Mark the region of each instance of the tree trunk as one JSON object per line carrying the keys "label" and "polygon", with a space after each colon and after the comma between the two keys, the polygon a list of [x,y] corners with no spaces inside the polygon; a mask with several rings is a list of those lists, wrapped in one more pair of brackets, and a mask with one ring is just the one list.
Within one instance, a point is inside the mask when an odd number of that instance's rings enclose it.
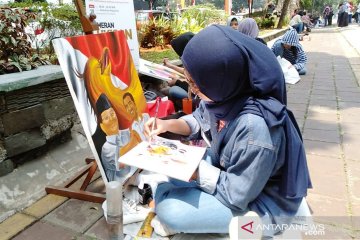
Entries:
{"label": "tree trunk", "polygon": [[281,29],[287,13],[288,13],[288,8],[291,0],[285,0],[283,3],[283,4],[282,8],[281,13],[277,27],[279,29]]}

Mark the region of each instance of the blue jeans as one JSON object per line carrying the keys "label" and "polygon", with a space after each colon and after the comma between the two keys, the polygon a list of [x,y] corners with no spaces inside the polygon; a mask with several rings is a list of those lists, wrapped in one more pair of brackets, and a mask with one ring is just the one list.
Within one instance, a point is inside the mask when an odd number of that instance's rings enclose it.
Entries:
{"label": "blue jeans", "polygon": [[157,215],[161,222],[176,232],[193,233],[228,233],[229,224],[233,216],[238,216],[243,215],[247,212],[234,212],[225,206],[213,196],[201,190],[194,181],[189,183],[173,179],[168,182],[158,185],[155,196],[155,200],[156,206],[155,210]]}
{"label": "blue jeans", "polygon": [[187,90],[186,92],[183,88],[182,88],[178,86],[173,86],[171,87],[170,87],[169,91],[169,95],[171,98],[180,99],[187,98],[188,96]]}
{"label": "blue jeans", "polygon": [[301,33],[303,30],[303,23],[302,22],[297,24],[296,24],[292,26],[297,32],[297,33]]}

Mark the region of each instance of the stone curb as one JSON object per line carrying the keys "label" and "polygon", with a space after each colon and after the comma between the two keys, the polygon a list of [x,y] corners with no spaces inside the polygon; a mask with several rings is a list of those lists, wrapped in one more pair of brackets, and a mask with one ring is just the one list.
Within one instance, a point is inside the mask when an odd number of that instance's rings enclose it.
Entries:
{"label": "stone curb", "polygon": [[282,35],[287,31],[290,29],[288,28],[284,28],[286,29],[282,29],[276,30],[270,33],[262,35],[258,37],[262,39],[266,42],[268,42]]}

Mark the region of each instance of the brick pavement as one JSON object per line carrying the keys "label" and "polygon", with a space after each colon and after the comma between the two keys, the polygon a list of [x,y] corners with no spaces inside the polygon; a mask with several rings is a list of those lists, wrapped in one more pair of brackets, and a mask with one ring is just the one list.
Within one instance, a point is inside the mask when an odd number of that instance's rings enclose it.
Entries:
{"label": "brick pavement", "polygon": [[[295,85],[288,86],[288,107],[293,110],[303,134],[313,186],[307,198],[316,221],[326,224],[326,231],[330,231],[333,239],[360,239],[360,148],[360,127],[358,123],[360,119],[360,58],[359,53],[360,47],[356,45],[360,36],[360,30],[358,26],[341,29],[336,28],[315,30],[302,43],[309,59],[307,66],[308,74],[302,77],[301,81]],[[100,205],[52,195],[48,195],[39,201],[9,218],[0,224],[0,239],[65,239],[107,239],[105,223]],[[220,235],[177,235],[172,239],[220,239]],[[103,182],[99,179],[92,184],[92,188],[99,190],[103,189]]]}
{"label": "brick pavement", "polygon": [[310,42],[307,37],[302,43],[309,59],[307,66],[308,74],[296,85],[288,86],[288,105],[293,111],[302,129],[313,186],[307,199],[317,222],[327,223],[326,227],[332,228],[334,238],[345,239],[360,238],[360,127],[358,123],[360,119],[360,90],[359,86],[360,78],[360,58],[358,46],[350,45],[349,43],[360,38],[360,28],[354,24],[348,28],[341,29],[337,28],[316,30],[310,34]]}

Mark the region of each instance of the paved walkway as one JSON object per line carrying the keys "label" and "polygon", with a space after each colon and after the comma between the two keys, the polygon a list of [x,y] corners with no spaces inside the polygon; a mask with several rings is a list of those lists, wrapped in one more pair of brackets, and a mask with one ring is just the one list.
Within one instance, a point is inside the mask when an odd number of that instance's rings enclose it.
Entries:
{"label": "paved walkway", "polygon": [[296,117],[303,130],[303,136],[314,188],[310,192],[307,199],[313,212],[314,216],[323,216],[320,221],[327,222],[334,228],[334,237],[341,239],[360,238],[360,127],[359,123],[360,117],[360,90],[359,86],[360,80],[360,26],[352,25],[347,28],[321,29],[310,34],[310,42],[305,39],[302,43],[307,53],[309,59],[307,76],[303,77],[300,83],[289,87],[288,92],[288,107],[293,110]]}
{"label": "paved walkway", "polygon": [[[307,199],[317,222],[325,223],[326,236],[319,238],[336,239],[360,239],[360,87],[360,27],[354,25],[341,29],[336,28],[316,29],[302,43],[308,55],[308,74],[302,78],[300,82],[295,85],[288,86],[288,105],[293,111],[302,130],[308,158],[308,162],[314,187],[310,192]],[[52,195],[48,195],[26,208],[18,211],[15,215],[0,223],[0,239],[107,239],[106,227],[100,204],[96,204]],[[188,235],[178,234],[171,239],[226,239],[226,236],[214,235]],[[103,182],[99,179],[91,184],[91,189],[99,192],[103,191]],[[126,231],[132,231],[131,226],[127,226]]]}

